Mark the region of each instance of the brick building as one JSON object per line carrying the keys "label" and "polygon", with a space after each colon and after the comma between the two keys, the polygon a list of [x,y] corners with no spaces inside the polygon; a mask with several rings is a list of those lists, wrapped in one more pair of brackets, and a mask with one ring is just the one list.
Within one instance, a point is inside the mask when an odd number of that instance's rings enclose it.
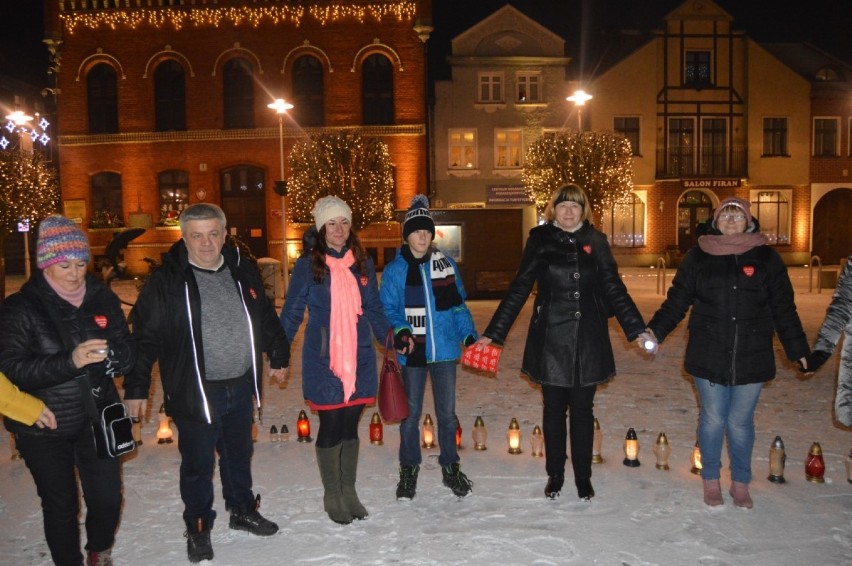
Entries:
{"label": "brick building", "polygon": [[[247,241],[256,255],[282,258],[282,200],[272,187],[281,176],[279,143],[283,140],[285,179],[289,172],[286,157],[295,143],[313,134],[349,129],[387,143],[394,171],[396,207],[406,207],[412,195],[426,190],[425,43],[430,33],[431,7],[428,0],[317,0],[312,2],[185,0],[74,1],[46,0],[46,41],[57,57],[56,94],[63,213],[81,220],[98,255],[116,231],[115,222],[150,228],[129,246],[126,256],[131,272],[143,270],[145,256],[157,258],[180,236],[173,219],[186,205],[202,201],[220,204],[229,216],[229,231]],[[374,254],[398,244],[398,226],[394,223],[370,226],[361,237]],[[287,221],[286,243],[290,260],[299,255],[304,225]],[[278,115],[267,106],[279,97],[295,105],[283,118],[280,136]]]}

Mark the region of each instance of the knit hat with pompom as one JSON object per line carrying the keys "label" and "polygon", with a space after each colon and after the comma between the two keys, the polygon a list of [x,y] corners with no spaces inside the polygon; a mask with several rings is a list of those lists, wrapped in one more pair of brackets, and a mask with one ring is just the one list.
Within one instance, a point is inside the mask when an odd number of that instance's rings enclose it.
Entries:
{"label": "knit hat with pompom", "polygon": [[432,235],[433,240],[435,236],[435,225],[430,212],[428,199],[425,195],[419,194],[412,199],[410,207],[406,213],[403,225],[403,238],[406,239],[413,232],[419,230],[428,230]]}

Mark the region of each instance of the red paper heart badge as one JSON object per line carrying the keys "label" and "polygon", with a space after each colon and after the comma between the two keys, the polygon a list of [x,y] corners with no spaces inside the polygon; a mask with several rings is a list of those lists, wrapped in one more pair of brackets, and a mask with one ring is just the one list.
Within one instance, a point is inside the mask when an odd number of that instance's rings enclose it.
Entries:
{"label": "red paper heart badge", "polygon": [[582,249],[584,250],[586,254],[591,255],[592,251],[592,249],[590,245],[584,245]]}
{"label": "red paper heart badge", "polygon": [[93,318],[95,323],[98,327],[102,329],[106,329],[108,324],[108,320],[106,316],[104,315],[95,315]]}
{"label": "red paper heart badge", "polygon": [[748,277],[752,277],[756,269],[752,266],[744,266],[742,269],[743,273]]}

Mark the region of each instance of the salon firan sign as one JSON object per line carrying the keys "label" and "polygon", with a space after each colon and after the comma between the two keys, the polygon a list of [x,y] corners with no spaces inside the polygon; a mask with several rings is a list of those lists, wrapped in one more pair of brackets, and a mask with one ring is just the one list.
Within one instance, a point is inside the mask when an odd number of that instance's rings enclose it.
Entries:
{"label": "salon firan sign", "polygon": [[700,179],[682,179],[682,187],[686,189],[695,189],[706,188],[710,189],[725,188],[736,188],[742,185],[741,179],[723,179],[704,178]]}

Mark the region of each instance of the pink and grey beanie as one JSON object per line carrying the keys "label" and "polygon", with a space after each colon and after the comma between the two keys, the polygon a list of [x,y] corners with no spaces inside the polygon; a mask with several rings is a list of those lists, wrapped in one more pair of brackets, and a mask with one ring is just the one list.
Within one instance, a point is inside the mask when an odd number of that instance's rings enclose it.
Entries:
{"label": "pink and grey beanie", "polygon": [[86,237],[72,220],[60,215],[51,215],[42,220],[39,226],[37,246],[37,267],[42,270],[54,264],[66,261],[81,260],[88,262],[90,258],[90,248]]}
{"label": "pink and grey beanie", "polygon": [[750,204],[748,201],[735,197],[728,197],[721,201],[715,212],[713,220],[713,226],[718,229],[718,218],[724,209],[734,207],[740,209],[746,217],[747,223],[747,227],[753,227],[752,216],[750,209]]}

